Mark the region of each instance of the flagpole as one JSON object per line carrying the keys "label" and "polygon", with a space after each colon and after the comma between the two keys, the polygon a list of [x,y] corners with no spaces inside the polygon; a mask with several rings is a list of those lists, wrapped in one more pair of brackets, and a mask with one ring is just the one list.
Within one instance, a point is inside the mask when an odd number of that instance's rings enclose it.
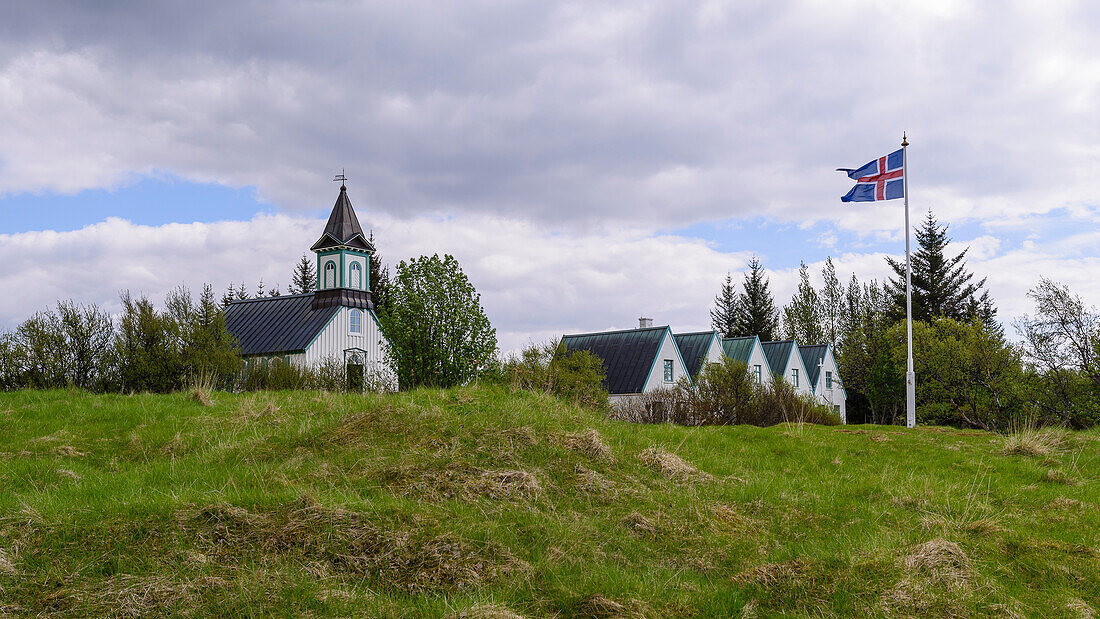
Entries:
{"label": "flagpole", "polygon": [[913,428],[916,424],[915,397],[915,376],[913,354],[911,283],[910,235],[908,178],[907,153],[908,141],[903,131],[902,149],[903,153],[903,187],[905,211],[906,281],[907,342],[906,403],[906,423],[908,428]]}

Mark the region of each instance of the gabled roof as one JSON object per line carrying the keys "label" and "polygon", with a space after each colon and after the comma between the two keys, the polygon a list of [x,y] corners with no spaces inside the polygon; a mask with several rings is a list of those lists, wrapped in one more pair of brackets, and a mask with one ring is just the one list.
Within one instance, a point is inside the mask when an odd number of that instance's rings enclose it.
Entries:
{"label": "gabled roof", "polygon": [[819,362],[823,361],[829,348],[829,344],[820,344],[818,345],[799,345],[799,351],[806,369],[811,387],[816,389],[820,368]]}
{"label": "gabled roof", "polygon": [[700,371],[704,365],[709,348],[718,336],[716,331],[706,331],[683,334],[675,334],[674,339],[689,374],[693,379],[697,378]]}
{"label": "gabled roof", "polygon": [[259,298],[232,302],[225,310],[226,325],[229,332],[236,340],[242,355],[297,353],[305,351],[340,309],[337,305],[317,309],[313,307],[313,293]]}
{"label": "gabled roof", "polygon": [[795,340],[783,340],[785,341],[765,342],[761,344],[766,358],[773,373],[781,374],[785,374],[788,367],[791,356],[792,347],[796,346]]}
{"label": "gabled roof", "polygon": [[351,247],[366,251],[373,252],[374,248],[365,237],[347,195],[346,186],[341,185],[340,192],[322,235],[310,249],[314,251],[340,246]]}
{"label": "gabled roof", "polygon": [[587,350],[601,359],[606,373],[605,386],[611,394],[642,393],[666,333],[670,331],[668,326],[656,327],[563,336],[561,343],[567,352]]}
{"label": "gabled roof", "polygon": [[747,336],[745,337],[723,338],[722,343],[725,356],[737,361],[748,364],[758,336]]}

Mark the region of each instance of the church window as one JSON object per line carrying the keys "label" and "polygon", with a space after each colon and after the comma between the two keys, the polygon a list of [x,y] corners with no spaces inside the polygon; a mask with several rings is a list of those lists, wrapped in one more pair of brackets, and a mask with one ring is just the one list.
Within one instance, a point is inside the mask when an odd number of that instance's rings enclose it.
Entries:
{"label": "church window", "polygon": [[334,261],[327,261],[324,268],[324,288],[335,288],[335,277],[336,269]]}
{"label": "church window", "polygon": [[362,269],[359,262],[353,262],[350,268],[351,278],[350,287],[354,289],[362,289]]}
{"label": "church window", "polygon": [[350,333],[362,333],[362,312],[358,309],[352,309],[350,313]]}

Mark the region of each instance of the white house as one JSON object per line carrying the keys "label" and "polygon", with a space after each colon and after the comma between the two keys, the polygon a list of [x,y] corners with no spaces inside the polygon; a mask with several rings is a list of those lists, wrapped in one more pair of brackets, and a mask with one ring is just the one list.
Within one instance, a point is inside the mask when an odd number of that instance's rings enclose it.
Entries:
{"label": "white house", "polygon": [[807,375],[807,371],[796,341],[791,339],[786,341],[763,342],[762,347],[773,375],[781,377],[789,382],[799,394],[813,395],[812,386]]}
{"label": "white house", "polygon": [[846,423],[846,392],[843,386],[831,346],[827,344],[799,346],[800,355],[807,370],[810,383],[816,400],[830,408]]}
{"label": "white house", "polygon": [[724,355],[745,364],[748,371],[756,380],[758,384],[767,385],[772,381],[772,372],[758,335],[743,337],[726,338],[722,340]]}
{"label": "white house", "polygon": [[640,319],[640,326],[636,329],[580,334],[564,335],[560,343],[568,353],[585,350],[602,359],[606,373],[605,382],[612,403],[624,399],[661,389],[673,387],[684,376],[690,377],[672,331],[668,326],[653,327],[651,319]]}
{"label": "white house", "polygon": [[231,302],[225,312],[227,328],[236,341],[242,356],[251,363],[278,358],[302,366],[313,366],[332,358],[345,367],[351,385],[365,380],[378,382],[387,387],[396,387],[396,380],[385,361],[388,343],[373,308],[369,277],[371,257],[375,249],[364,235],[353,209],[345,186],[341,185],[340,192],[321,237],[310,249],[317,255],[317,289],[312,293],[258,298]]}
{"label": "white house", "polygon": [[693,380],[697,379],[700,373],[707,363],[720,363],[724,356],[721,337],[716,330],[674,335],[675,341],[683,359],[688,373]]}

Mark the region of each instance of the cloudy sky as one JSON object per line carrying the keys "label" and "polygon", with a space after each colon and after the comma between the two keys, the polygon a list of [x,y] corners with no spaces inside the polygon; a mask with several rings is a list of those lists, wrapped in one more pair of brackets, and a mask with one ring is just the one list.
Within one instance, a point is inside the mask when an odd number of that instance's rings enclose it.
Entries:
{"label": "cloudy sky", "polygon": [[762,257],[780,305],[790,298],[801,259],[815,267],[832,255],[843,277],[884,278],[884,255],[904,253],[902,202],[844,205],[838,200],[851,186],[835,167],[855,167],[897,148],[903,130],[909,134],[910,195],[916,221],[931,207],[992,291],[1005,323],[1030,309],[1026,293],[1043,275],[1065,282],[1091,303],[1100,303],[1100,120],[1100,8],[1088,2],[597,2],[244,2],[192,0],[167,8],[144,2],[69,3],[44,0],[0,5],[0,290],[0,330],[63,298],[115,307],[123,288],[157,298],[176,285],[287,284],[292,265],[318,236],[338,191],[331,178],[343,168],[361,223],[372,230],[385,263],[433,251],[454,253],[478,288],[505,350],[566,332],[631,327],[642,314],[680,330],[707,328],[709,307],[727,271],[738,276],[753,253]]}

